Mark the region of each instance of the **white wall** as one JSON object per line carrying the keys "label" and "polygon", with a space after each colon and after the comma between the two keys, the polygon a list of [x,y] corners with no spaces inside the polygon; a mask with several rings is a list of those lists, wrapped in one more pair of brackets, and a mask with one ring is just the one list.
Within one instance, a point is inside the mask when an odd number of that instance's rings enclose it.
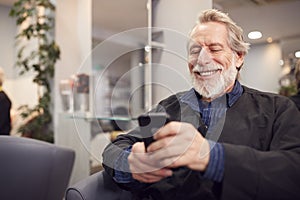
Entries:
{"label": "white wall", "polygon": [[4,6],[0,6],[0,45],[0,53],[1,51],[0,58],[0,66],[5,70],[6,76],[8,79],[15,77],[15,70],[13,69],[14,61],[15,50],[14,49],[14,37],[16,34],[16,30],[17,28],[15,24],[15,20],[9,16],[10,7]]}
{"label": "white wall", "polygon": [[243,67],[241,71],[241,83],[259,90],[271,92],[278,93],[279,87],[279,83],[278,81],[281,74],[281,67],[279,63],[281,59],[281,49],[279,43],[272,43],[274,44],[256,45],[251,47],[247,56],[246,54],[245,62]]}

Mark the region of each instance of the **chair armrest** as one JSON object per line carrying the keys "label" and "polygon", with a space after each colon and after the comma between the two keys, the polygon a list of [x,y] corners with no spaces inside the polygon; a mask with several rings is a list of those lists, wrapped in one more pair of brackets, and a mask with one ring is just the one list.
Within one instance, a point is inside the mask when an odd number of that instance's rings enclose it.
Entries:
{"label": "chair armrest", "polygon": [[118,186],[105,171],[101,171],[99,172],[94,174],[79,182],[74,185],[69,187],[66,191],[66,200],[97,200],[101,199],[110,200],[127,200],[131,199],[131,193],[128,191],[123,190],[120,188]]}

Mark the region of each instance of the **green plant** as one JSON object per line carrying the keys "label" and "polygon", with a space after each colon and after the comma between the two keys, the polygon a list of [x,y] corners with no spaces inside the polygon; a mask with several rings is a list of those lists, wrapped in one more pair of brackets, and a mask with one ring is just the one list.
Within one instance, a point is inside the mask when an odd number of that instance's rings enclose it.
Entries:
{"label": "green plant", "polygon": [[16,37],[16,43],[18,47],[16,66],[20,68],[20,75],[29,72],[33,72],[34,74],[33,82],[38,85],[38,104],[32,108],[30,108],[26,105],[20,107],[22,112],[21,115],[23,119],[26,119],[26,123],[19,127],[19,131],[23,135],[50,142],[53,142],[53,132],[51,129],[52,118],[51,111],[51,83],[53,79],[56,61],[60,58],[60,49],[53,38],[54,20],[53,13],[55,10],[55,6],[48,0],[17,0],[14,4],[10,11],[10,16],[16,18],[16,23],[20,30]]}

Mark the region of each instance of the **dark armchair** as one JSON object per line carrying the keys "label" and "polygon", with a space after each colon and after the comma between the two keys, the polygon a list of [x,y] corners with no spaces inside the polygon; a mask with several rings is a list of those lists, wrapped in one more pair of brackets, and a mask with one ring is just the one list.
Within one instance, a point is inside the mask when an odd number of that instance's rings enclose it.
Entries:
{"label": "dark armchair", "polygon": [[108,174],[104,171],[100,171],[90,176],[83,180],[68,188],[66,192],[66,200],[130,200],[131,198],[131,193],[127,191],[121,189],[116,185]]}
{"label": "dark armchair", "polygon": [[52,144],[32,139],[22,137],[4,136],[0,136],[0,200],[62,200],[64,197],[65,191],[68,185],[74,161],[75,155],[74,151]]}

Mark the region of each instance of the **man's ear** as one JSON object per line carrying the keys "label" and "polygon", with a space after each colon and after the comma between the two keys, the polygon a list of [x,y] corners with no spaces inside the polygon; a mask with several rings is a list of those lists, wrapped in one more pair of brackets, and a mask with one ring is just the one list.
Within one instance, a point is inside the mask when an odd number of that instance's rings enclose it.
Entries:
{"label": "man's ear", "polygon": [[240,53],[237,53],[235,54],[236,58],[236,67],[238,71],[240,70],[244,63],[244,54]]}

